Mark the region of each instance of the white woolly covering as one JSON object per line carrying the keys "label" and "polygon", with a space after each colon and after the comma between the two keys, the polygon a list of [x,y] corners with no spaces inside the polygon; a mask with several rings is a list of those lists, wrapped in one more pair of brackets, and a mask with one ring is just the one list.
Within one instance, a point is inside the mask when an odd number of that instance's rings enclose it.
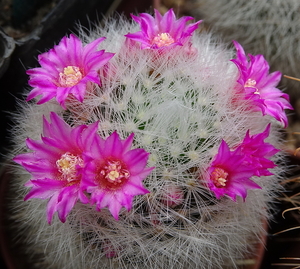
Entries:
{"label": "white woolly covering", "polygon": [[[262,132],[272,119],[259,113],[249,111],[243,103],[238,106],[231,101],[236,98],[234,88],[238,74],[237,67],[229,60],[235,57],[233,51],[228,51],[221,42],[208,33],[195,34],[192,41],[198,52],[197,56],[188,58],[181,55],[174,50],[168,60],[162,57],[153,61],[150,51],[127,48],[122,45],[125,40],[124,34],[138,31],[137,26],[120,18],[109,22],[87,34],[82,31],[82,38],[86,43],[104,35],[108,38],[101,44],[101,49],[117,54],[109,62],[116,75],[108,79],[102,77],[102,87],[95,87],[82,104],[74,104],[72,111],[65,112],[54,100],[42,105],[20,102],[20,112],[15,117],[16,125],[12,132],[15,145],[12,156],[25,151],[25,138],[39,139],[42,132],[42,115],[49,116],[49,112],[53,111],[64,117],[70,123],[76,125],[89,123],[100,120],[99,134],[105,138],[116,129],[124,140],[131,132],[135,133],[134,147],[142,148],[151,153],[148,165],[157,167],[144,181],[145,187],[150,190],[150,195],[136,196],[131,211],[121,210],[119,222],[115,220],[106,208],[98,212],[91,206],[78,203],[72,210],[65,223],[61,223],[56,216],[50,226],[46,220],[46,201],[35,199],[24,202],[23,199],[28,190],[22,185],[31,177],[22,167],[14,165],[11,194],[12,198],[11,205],[14,212],[12,218],[19,233],[17,237],[26,244],[26,251],[30,254],[42,254],[43,259],[36,262],[37,267],[66,269],[123,268],[236,268],[238,263],[264,232],[262,226],[264,219],[269,217],[269,206],[280,186],[278,182],[283,169],[281,153],[276,154],[273,160],[278,163],[278,167],[272,170],[275,176],[253,178],[263,189],[249,190],[245,203],[240,198],[236,203],[225,197],[218,201],[202,183],[206,169],[223,139],[232,147],[240,143],[249,128],[251,135]],[[183,204],[175,208],[167,207],[159,201],[168,183],[178,186],[185,192]],[[270,135],[267,141],[279,149],[281,145],[278,125],[273,121]],[[109,244],[118,254],[115,258],[105,258],[105,244]]]}
{"label": "white woolly covering", "polygon": [[[287,75],[299,78],[300,60],[300,41],[299,37],[300,27],[300,17],[299,13],[300,7],[300,0],[294,0],[216,0],[212,1],[206,0],[187,0],[186,4],[189,10],[197,19],[201,18],[211,28],[216,32],[221,33],[225,40],[229,42],[236,40],[245,48],[246,53],[257,54],[263,54],[269,62],[273,71],[278,70]],[[299,95],[299,83],[288,79],[283,79],[283,84],[289,93],[298,97]]]}

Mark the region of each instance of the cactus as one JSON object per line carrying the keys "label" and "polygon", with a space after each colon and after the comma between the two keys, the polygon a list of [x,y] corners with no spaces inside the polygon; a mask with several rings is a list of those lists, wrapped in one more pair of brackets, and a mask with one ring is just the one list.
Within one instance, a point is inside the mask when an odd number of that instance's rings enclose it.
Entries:
{"label": "cactus", "polygon": [[122,17],[107,20],[104,26],[99,26],[87,33],[82,29],[79,39],[73,35],[66,37],[50,51],[39,56],[40,67],[28,70],[30,77],[29,83],[33,88],[26,99],[32,102],[20,102],[20,112],[15,115],[16,125],[12,131],[15,146],[12,155],[15,162],[12,185],[14,196],[11,202],[14,220],[27,252],[33,255],[44,254],[34,263],[52,268],[236,268],[240,261],[253,247],[263,233],[262,222],[271,217],[270,210],[275,193],[281,188],[279,182],[285,169],[280,130],[288,123],[283,109],[291,109],[287,95],[276,88],[281,75],[278,71],[268,75],[269,66],[262,55],[247,57],[241,46],[236,42],[237,58],[234,48],[229,49],[210,33],[196,31],[201,21],[187,24],[191,17],[176,18],[170,9],[163,17],[156,10],[154,16],[144,13],[134,17],[131,23]]}

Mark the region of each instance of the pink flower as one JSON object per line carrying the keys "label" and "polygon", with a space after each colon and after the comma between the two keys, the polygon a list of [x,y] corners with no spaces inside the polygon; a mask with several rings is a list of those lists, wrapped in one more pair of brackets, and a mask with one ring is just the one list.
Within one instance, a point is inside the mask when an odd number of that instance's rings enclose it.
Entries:
{"label": "pink flower", "polygon": [[249,129],[247,132],[245,137],[243,141],[237,150],[240,150],[241,154],[245,155],[245,159],[244,161],[248,166],[254,168],[256,176],[268,176],[273,174],[267,170],[270,168],[274,168],[276,166],[273,161],[268,159],[278,152],[280,151],[272,145],[263,141],[269,136],[270,130],[270,123],[266,128],[264,132],[251,136],[249,134]]}
{"label": "pink flower", "polygon": [[256,189],[261,187],[250,179],[255,173],[255,170],[250,168],[245,162],[244,155],[239,154],[239,151],[231,151],[225,141],[223,140],[220,146],[217,154],[211,163],[208,169],[207,184],[211,191],[213,191],[218,199],[222,196],[226,195],[230,197],[233,201],[236,201],[236,196],[241,196],[245,200],[247,193],[247,189]]}
{"label": "pink flower", "polygon": [[133,20],[140,24],[141,30],[135,33],[130,33],[124,36],[128,38],[141,43],[141,49],[157,49],[165,47],[183,46],[184,44],[188,43],[190,39],[192,34],[197,28],[201,21],[192,24],[186,25],[186,22],[195,18],[186,16],[181,18],[177,20],[174,13],[171,8],[163,17],[159,12],[160,11],[155,10],[155,17],[153,17],[147,13],[141,13],[139,17],[132,15]]}
{"label": "pink flower", "polygon": [[73,128],[66,124],[56,113],[50,113],[51,124],[44,117],[43,135],[40,140],[33,140],[29,138],[26,141],[27,147],[34,152],[21,154],[15,157],[14,161],[23,166],[33,177],[25,185],[32,188],[24,199],[26,200],[34,198],[43,199],[49,199],[47,207],[47,220],[50,225],[54,214],[57,210],[59,219],[64,223],[67,216],[76,203],[78,199],[84,203],[90,202],[81,190],[82,170],[85,165],[83,158],[83,153],[89,150],[93,139],[94,139],[99,124],[95,123],[89,126],[81,125]]}
{"label": "pink flower", "polygon": [[281,78],[281,73],[278,71],[269,74],[269,65],[262,55],[258,55],[254,56],[249,54],[249,62],[241,45],[237,42],[233,41],[237,51],[237,58],[232,60],[238,68],[240,73],[239,79],[236,81],[240,84],[239,89],[243,94],[245,99],[250,101],[254,111],[262,111],[262,115],[270,115],[280,122],[286,127],[287,125],[287,117],[283,109],[293,109],[289,101],[289,96],[276,88]]}
{"label": "pink flower", "polygon": [[87,85],[90,82],[100,84],[100,79],[97,71],[110,60],[114,54],[105,52],[103,51],[105,50],[97,51],[97,47],[105,38],[99,38],[84,47],[83,46],[79,38],[71,34],[69,38],[65,37],[61,40],[59,44],[49,51],[39,55],[38,60],[41,66],[41,67],[31,69],[26,72],[30,76],[29,85],[33,87],[33,89],[29,94],[27,100],[28,101],[41,94],[42,98],[38,101],[38,105],[44,103],[55,97],[61,106],[65,109],[65,102],[70,93],[81,102],[83,102]]}
{"label": "pink flower", "polygon": [[94,160],[86,165],[86,174],[83,181],[83,186],[91,196],[91,202],[96,204],[98,210],[107,207],[115,219],[118,220],[119,211],[124,206],[128,211],[131,209],[133,197],[137,195],[142,195],[149,192],[142,184],[143,179],[147,177],[154,167],[150,168],[145,168],[149,154],[143,149],[134,149],[130,150],[133,140],[134,134],[131,134],[126,140],[121,140],[118,134],[114,132],[105,140],[97,136],[92,145],[91,156]]}

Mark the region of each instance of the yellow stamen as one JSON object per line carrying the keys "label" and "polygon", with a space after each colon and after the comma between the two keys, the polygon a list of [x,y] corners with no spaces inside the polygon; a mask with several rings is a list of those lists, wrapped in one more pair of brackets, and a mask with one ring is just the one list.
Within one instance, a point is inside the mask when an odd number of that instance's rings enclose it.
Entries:
{"label": "yellow stamen", "polygon": [[60,86],[65,87],[70,87],[76,85],[82,78],[82,74],[78,66],[68,66],[64,68],[63,72],[60,72],[59,75],[59,82]]}
{"label": "yellow stamen", "polygon": [[160,33],[162,34],[158,34],[153,38],[152,43],[153,44],[157,45],[159,47],[168,46],[174,43],[175,41],[171,36],[169,33]]}
{"label": "yellow stamen", "polygon": [[123,182],[124,179],[128,179],[130,175],[128,170],[124,169],[124,168],[119,161],[108,161],[108,163],[100,172],[101,175],[106,179],[108,183],[113,183],[111,184],[116,185]]}
{"label": "yellow stamen", "polygon": [[110,171],[107,175],[106,177],[110,180],[109,181],[113,182],[117,179],[119,178],[120,174],[118,171],[114,170],[112,171]]}
{"label": "yellow stamen", "polygon": [[83,161],[81,157],[77,156],[67,152],[68,153],[63,154],[60,159],[56,161],[56,165],[58,169],[58,170],[61,174],[61,178],[62,180],[66,180],[69,182],[76,180],[77,180],[77,166],[83,167]]}
{"label": "yellow stamen", "polygon": [[211,173],[211,178],[215,186],[218,188],[226,187],[226,184],[228,180],[228,174],[224,169],[216,167],[218,168],[213,169],[215,170]]}

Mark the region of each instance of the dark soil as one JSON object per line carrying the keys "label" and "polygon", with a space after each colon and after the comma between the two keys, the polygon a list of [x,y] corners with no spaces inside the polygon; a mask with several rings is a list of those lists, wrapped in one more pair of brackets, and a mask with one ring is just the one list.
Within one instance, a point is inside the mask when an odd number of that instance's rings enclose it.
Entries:
{"label": "dark soil", "polygon": [[7,34],[15,39],[19,39],[29,34],[32,30],[38,26],[41,21],[51,9],[53,9],[59,0],[0,0],[0,25]]}

